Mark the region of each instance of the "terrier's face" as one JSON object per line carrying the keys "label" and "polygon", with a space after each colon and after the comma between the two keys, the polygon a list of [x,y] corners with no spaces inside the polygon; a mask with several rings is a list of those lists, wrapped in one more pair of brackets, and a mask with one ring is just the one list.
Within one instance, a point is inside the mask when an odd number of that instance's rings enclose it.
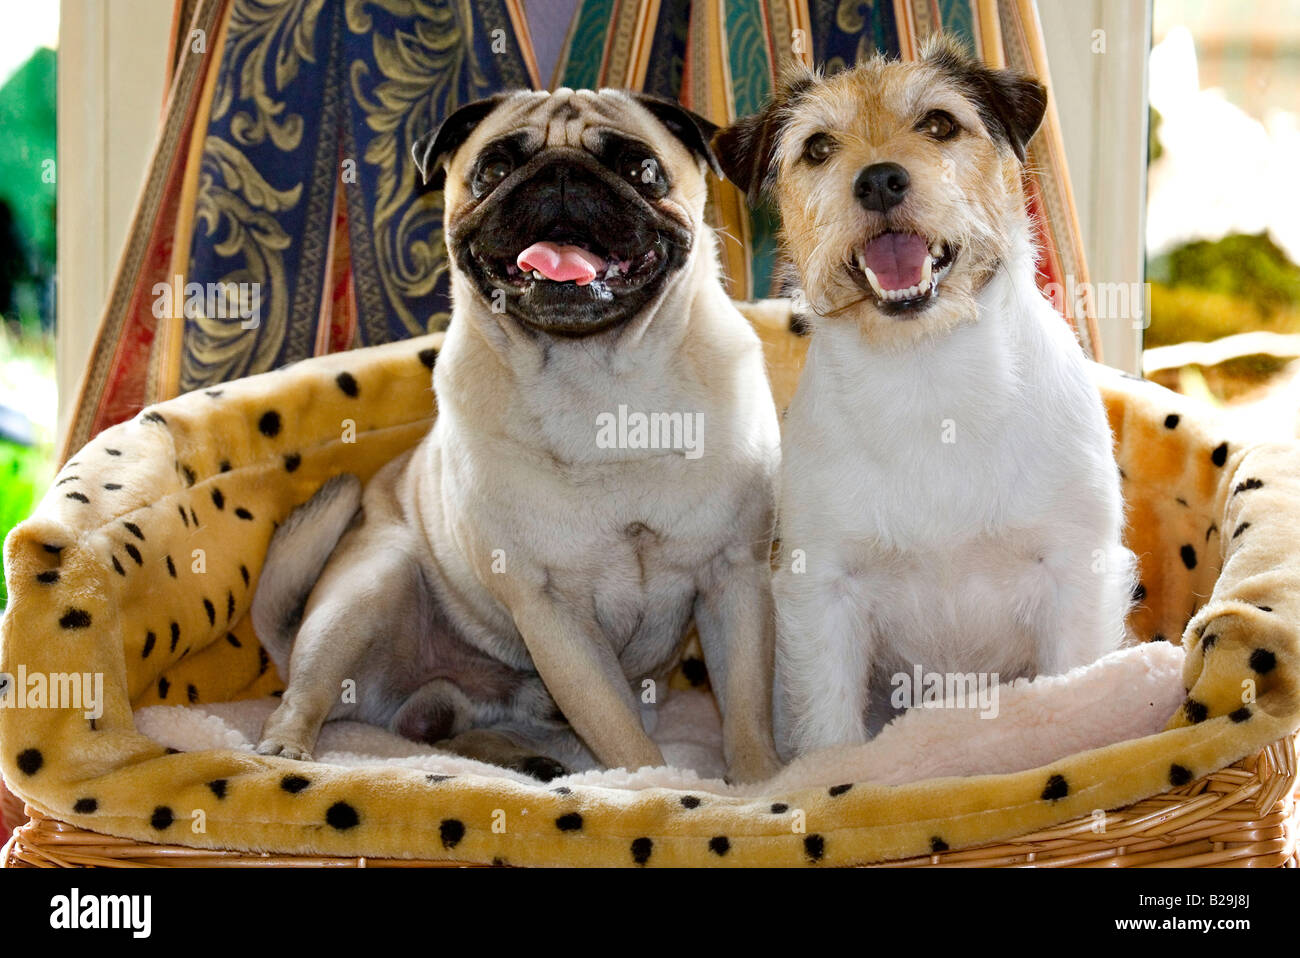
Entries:
{"label": "terrier's face", "polygon": [[742,120],[718,135],[714,144],[727,175],[755,200],[765,189],[775,197],[781,215],[783,244],[798,271],[812,310],[828,321],[855,321],[872,343],[902,345],[942,334],[975,319],[975,296],[1027,227],[1021,176],[1025,145],[1039,125],[1046,106],[1045,91],[1035,80],[1005,71],[990,70],[945,40],[930,43],[920,61],[913,63],[875,59],[826,79],[806,73],[790,76],[765,112]]}

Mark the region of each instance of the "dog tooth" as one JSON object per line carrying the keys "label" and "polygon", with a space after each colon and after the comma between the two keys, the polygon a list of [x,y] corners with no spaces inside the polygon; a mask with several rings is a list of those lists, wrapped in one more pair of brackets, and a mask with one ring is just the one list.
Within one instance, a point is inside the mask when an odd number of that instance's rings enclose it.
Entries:
{"label": "dog tooth", "polygon": [[923,264],[920,280],[917,287],[922,290],[926,289],[930,286],[931,282],[933,267],[933,259],[927,255]]}
{"label": "dog tooth", "polygon": [[878,297],[886,298],[886,294],[873,271],[865,265],[865,258],[860,256],[858,261],[861,269],[873,290]]}
{"label": "dog tooth", "polygon": [[541,280],[545,279],[545,275],[538,270],[533,270],[532,273],[533,278],[537,280]]}
{"label": "dog tooth", "polygon": [[936,259],[942,258],[943,248],[940,242],[936,241],[931,246],[929,250],[930,254]]}

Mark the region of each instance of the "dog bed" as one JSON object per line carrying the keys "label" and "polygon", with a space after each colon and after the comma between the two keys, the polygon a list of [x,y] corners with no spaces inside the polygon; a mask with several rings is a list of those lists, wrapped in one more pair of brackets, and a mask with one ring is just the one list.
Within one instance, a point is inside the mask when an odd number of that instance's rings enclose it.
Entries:
{"label": "dog bed", "polygon": [[[432,752],[396,755],[340,731],[330,762],[298,763],[252,753],[250,717],[283,687],[245,615],[274,526],[334,472],[371,473],[422,436],[434,416],[430,377],[441,340],[436,336],[319,358],[161,403],[98,435],[69,461],[36,511],[4,544],[11,604],[4,620],[0,670],[13,677],[0,718],[0,771],[33,818],[9,843],[11,863],[218,862],[224,864],[408,861],[533,865],[844,865],[899,860],[915,863],[1283,863],[1293,856],[1289,794],[1296,777],[1293,734],[1300,723],[1300,549],[1300,443],[1221,436],[1209,412],[1160,387],[1095,367],[1116,439],[1128,510],[1127,540],[1142,564],[1131,628],[1142,640],[1180,644],[1182,649],[1131,649],[1071,676],[1005,689],[1004,702],[1035,701],[1071,751],[1027,753],[1016,743],[984,751],[988,767],[916,763],[923,780],[890,772],[902,761],[879,744],[811,757],[762,786],[738,789],[684,769],[582,775],[546,784]],[[796,383],[806,341],[792,333],[783,307],[751,310],[766,345],[778,406],[785,407]],[[687,661],[663,710],[683,728],[710,711],[698,662]],[[71,701],[72,673],[103,676],[102,715]],[[929,735],[941,755],[943,713],[903,721],[892,734]],[[1127,691],[1098,684],[1107,673],[1138,679]],[[1092,720],[1096,733],[1071,738],[1071,724]]]}

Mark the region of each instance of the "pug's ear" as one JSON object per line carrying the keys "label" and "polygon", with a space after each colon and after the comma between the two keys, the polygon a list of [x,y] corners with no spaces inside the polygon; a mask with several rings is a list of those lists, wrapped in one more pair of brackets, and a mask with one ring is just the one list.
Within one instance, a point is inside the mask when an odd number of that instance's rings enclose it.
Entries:
{"label": "pug's ear", "polygon": [[816,75],[797,63],[784,75],[777,91],[762,112],[741,118],[714,136],[712,145],[717,154],[726,177],[744,192],[750,204],[756,206],[770,183],[776,146],[791,107],[805,91],[816,82]]}
{"label": "pug's ear", "polygon": [[965,88],[978,110],[982,121],[992,138],[1010,147],[1020,162],[1025,162],[1028,143],[1042,122],[1047,107],[1047,92],[1045,87],[1032,77],[1009,70],[990,68],[967,53],[957,40],[941,34],[930,37],[922,51],[922,59],[946,72]]}
{"label": "pug's ear", "polygon": [[662,124],[694,154],[705,161],[709,168],[720,177],[724,174],[710,143],[718,127],[707,119],[682,106],[677,101],[655,95],[637,92],[632,94],[633,98],[656,117]]}
{"label": "pug's ear", "polygon": [[458,108],[445,118],[437,128],[417,138],[412,144],[411,151],[416,166],[426,187],[435,190],[441,189],[445,183],[445,161],[468,139],[474,128],[507,97],[503,94],[496,94],[490,97],[471,102]]}

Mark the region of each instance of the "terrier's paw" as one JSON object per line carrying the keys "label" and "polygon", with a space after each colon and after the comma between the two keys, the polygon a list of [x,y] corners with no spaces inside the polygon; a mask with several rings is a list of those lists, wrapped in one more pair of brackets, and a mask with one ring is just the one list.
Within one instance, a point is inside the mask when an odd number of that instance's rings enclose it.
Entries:
{"label": "terrier's paw", "polygon": [[275,738],[265,738],[256,747],[256,753],[260,755],[282,757],[288,759],[300,761],[312,761],[312,754],[308,747],[302,744],[285,741]]}
{"label": "terrier's paw", "polygon": [[510,763],[509,767],[544,782],[548,782],[552,780],[569,774],[568,770],[560,762],[543,755],[524,756]]}

